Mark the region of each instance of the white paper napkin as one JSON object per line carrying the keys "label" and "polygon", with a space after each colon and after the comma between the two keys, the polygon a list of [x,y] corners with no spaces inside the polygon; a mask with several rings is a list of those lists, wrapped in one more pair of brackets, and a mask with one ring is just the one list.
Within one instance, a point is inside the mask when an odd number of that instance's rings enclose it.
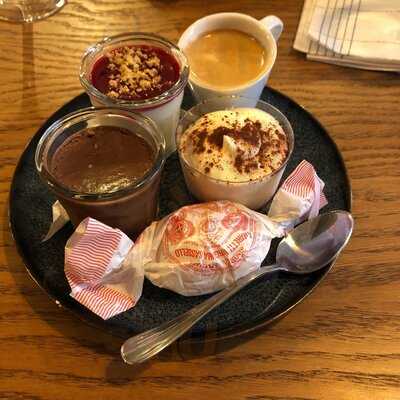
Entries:
{"label": "white paper napkin", "polygon": [[305,0],[303,10],[294,44],[294,48],[307,54],[308,59],[321,61],[340,65],[365,69],[388,71],[400,71],[400,0]]}

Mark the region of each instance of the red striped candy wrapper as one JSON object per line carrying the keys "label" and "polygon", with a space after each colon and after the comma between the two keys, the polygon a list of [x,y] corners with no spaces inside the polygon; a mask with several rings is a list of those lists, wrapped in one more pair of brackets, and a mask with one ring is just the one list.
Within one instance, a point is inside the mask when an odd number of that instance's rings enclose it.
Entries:
{"label": "red striped candy wrapper", "polygon": [[66,245],[65,271],[72,290],[70,295],[97,314],[105,319],[124,311],[135,305],[141,294],[144,276],[157,286],[171,290],[186,296],[200,295],[214,292],[228,286],[241,277],[259,268],[268,252],[272,238],[281,237],[299,221],[315,216],[327,202],[323,192],[324,183],[320,180],[311,164],[303,160],[285,181],[274,197],[268,216],[229,201],[217,201],[186,206],[155,222],[145,229],[135,244],[123,233],[90,218],[83,221]]}
{"label": "red striped candy wrapper", "polygon": [[65,253],[65,273],[71,288],[71,296],[103,319],[107,319],[134,306],[141,295],[144,277],[142,268],[135,268],[129,256],[133,243],[122,231],[110,227],[94,219],[86,218],[78,227],[66,244]]}
{"label": "red striped candy wrapper", "polygon": [[307,219],[312,218],[318,215],[321,208],[328,204],[328,202],[323,192],[324,187],[324,183],[318,176],[313,166],[308,161],[303,160],[288,177],[277,192],[272,201],[268,216],[275,221],[280,223],[286,230],[290,230],[297,224]]}

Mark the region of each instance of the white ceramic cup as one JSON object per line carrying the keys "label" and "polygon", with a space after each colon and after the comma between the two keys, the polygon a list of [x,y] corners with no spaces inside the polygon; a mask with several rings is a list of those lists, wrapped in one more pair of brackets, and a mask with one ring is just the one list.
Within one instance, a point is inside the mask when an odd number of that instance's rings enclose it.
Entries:
{"label": "white ceramic cup", "polygon": [[[228,12],[230,13],[220,13],[209,15],[198,20],[188,27],[179,39],[178,45],[183,52],[188,45],[202,35],[211,31],[225,29],[234,29],[249,34],[259,41],[259,43],[268,50],[270,57],[270,61],[262,75],[253,80],[245,84],[227,89],[216,88],[206,83],[194,79],[191,74],[189,78],[189,85],[197,101],[202,101],[219,96],[230,96],[234,95],[244,97],[250,100],[245,106],[251,107],[255,106],[267,81],[277,56],[277,41],[283,29],[283,23],[277,16],[268,16],[260,20],[258,20],[248,15]],[[227,107],[238,106],[234,103],[221,104],[221,107]]]}

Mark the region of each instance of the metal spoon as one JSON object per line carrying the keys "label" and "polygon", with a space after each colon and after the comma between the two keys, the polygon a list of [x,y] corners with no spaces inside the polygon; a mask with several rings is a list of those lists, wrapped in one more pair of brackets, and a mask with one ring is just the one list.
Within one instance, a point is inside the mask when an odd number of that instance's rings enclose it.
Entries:
{"label": "metal spoon", "polygon": [[176,318],[157,327],[132,337],[121,346],[121,354],[124,361],[129,364],[141,363],[157,354],[181,336],[206,314],[256,279],[270,272],[279,270],[299,274],[311,273],[325,266],[336,258],[347,243],[353,230],[353,217],[346,211],[334,211],[317,217],[301,224],[291,231],[279,244],[276,258],[277,264],[265,266],[239,279],[233,284]]}

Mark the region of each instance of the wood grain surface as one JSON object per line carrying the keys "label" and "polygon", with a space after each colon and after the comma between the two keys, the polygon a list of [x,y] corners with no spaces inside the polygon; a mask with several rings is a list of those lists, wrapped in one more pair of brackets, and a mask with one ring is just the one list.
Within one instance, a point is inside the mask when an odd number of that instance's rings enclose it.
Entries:
{"label": "wood grain surface", "polygon": [[[292,46],[302,7],[302,0],[224,1],[175,1],[75,0],[50,19],[29,26],[0,22],[0,201],[1,211],[0,266],[0,399],[32,400],[153,399],[306,400],[325,399],[400,400],[400,263],[399,239],[400,229],[400,80],[397,74],[361,71],[307,61]],[[64,310],[57,307],[30,279],[17,252],[8,228],[7,215],[8,192],[12,175],[23,148],[41,124],[58,108],[81,91],[77,73],[82,53],[88,45],[104,36],[129,31],[155,32],[175,41],[190,23],[208,13],[237,10],[259,18],[275,13],[284,21],[285,29],[279,42],[278,59],[269,82],[271,86],[289,95],[311,112],[327,127],[343,154],[352,183],[356,228],[351,242],[328,277],[312,295],[284,319],[272,327],[247,337],[201,348],[186,348],[176,345],[156,359],[139,367],[125,366],[119,358],[119,340],[88,327]]]}

